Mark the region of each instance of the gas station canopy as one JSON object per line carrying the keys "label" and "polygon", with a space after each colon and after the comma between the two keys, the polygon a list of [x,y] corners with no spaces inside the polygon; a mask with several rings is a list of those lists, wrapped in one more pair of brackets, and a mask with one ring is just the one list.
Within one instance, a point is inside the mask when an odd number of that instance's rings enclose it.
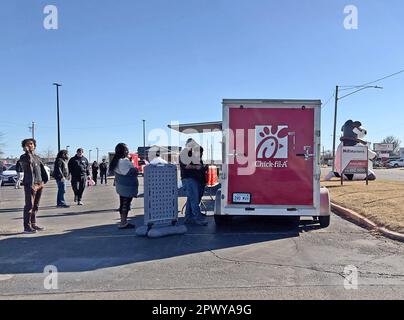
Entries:
{"label": "gas station canopy", "polygon": [[222,131],[222,121],[219,121],[215,122],[206,122],[202,123],[184,124],[172,125],[168,125],[169,128],[177,131],[181,133],[204,133]]}

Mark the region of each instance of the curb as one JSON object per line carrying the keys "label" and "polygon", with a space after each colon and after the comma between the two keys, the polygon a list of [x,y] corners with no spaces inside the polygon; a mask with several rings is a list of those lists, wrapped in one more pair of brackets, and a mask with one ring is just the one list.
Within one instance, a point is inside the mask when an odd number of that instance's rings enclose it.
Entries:
{"label": "curb", "polygon": [[386,237],[397,241],[404,242],[404,234],[392,231],[384,227],[381,227],[367,218],[361,215],[356,212],[338,205],[334,203],[331,203],[331,208],[333,212],[349,221],[354,223],[369,230],[376,230],[382,234]]}

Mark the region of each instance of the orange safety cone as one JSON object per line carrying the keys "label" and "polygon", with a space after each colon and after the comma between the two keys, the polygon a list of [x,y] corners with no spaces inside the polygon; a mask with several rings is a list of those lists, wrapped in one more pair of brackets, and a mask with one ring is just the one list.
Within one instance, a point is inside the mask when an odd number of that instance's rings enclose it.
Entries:
{"label": "orange safety cone", "polygon": [[218,179],[217,168],[216,166],[212,166],[212,186],[214,186],[218,184]]}

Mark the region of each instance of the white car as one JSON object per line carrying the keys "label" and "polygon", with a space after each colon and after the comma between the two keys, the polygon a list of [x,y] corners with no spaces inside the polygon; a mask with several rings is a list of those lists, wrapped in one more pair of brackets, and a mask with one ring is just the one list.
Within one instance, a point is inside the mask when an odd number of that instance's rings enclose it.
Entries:
{"label": "white car", "polygon": [[1,185],[10,184],[15,184],[17,179],[16,165],[11,165],[7,170],[3,171],[0,178],[1,182]]}
{"label": "white car", "polygon": [[[1,185],[2,186],[6,184],[15,184],[18,178],[18,175],[16,169],[16,165],[13,165],[1,173],[0,177]],[[48,180],[50,180],[51,175],[50,174],[50,168],[46,165],[44,166],[48,176]],[[21,173],[21,180],[23,179],[24,173]]]}
{"label": "white car", "polygon": [[388,163],[388,167],[393,168],[395,168],[404,167],[404,160],[403,158],[398,160],[393,160]]}

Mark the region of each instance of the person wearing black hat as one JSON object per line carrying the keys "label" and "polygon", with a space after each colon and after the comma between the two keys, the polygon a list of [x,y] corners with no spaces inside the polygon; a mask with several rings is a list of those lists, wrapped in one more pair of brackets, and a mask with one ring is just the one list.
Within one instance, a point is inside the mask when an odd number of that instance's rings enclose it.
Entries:
{"label": "person wearing black hat", "polygon": [[206,219],[202,214],[200,208],[200,204],[204,191],[206,183],[205,172],[206,174],[206,167],[202,160],[203,152],[203,148],[192,139],[188,139],[185,147],[180,154],[180,164],[182,184],[187,197],[185,216],[185,224],[194,224],[202,226],[206,226],[208,223]]}

